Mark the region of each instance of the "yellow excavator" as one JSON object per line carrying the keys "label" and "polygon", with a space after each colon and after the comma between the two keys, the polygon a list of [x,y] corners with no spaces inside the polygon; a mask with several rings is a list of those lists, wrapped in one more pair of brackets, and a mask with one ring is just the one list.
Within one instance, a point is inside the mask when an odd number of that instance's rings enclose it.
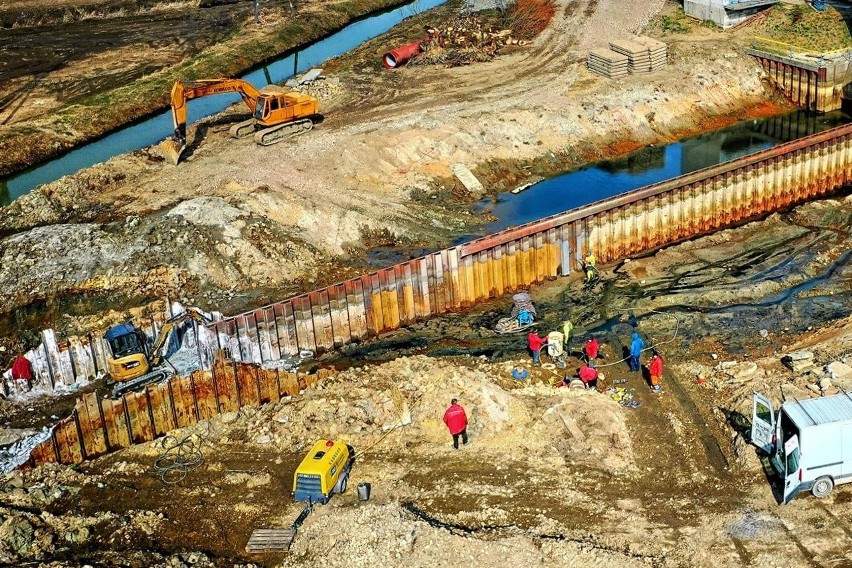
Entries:
{"label": "yellow excavator", "polygon": [[204,324],[211,323],[206,315],[196,308],[189,308],[184,312],[165,321],[152,346],[149,350],[146,334],[129,322],[120,324],[108,329],[104,336],[108,346],[107,361],[111,379],[115,384],[112,393],[113,398],[117,398],[126,392],[138,389],[148,384],[166,380],[175,374],[174,367],[163,365],[169,362],[166,355],[168,344],[173,332],[186,321],[193,320]]}
{"label": "yellow excavator", "polygon": [[271,85],[259,90],[245,80],[220,78],[189,81],[176,81],[171,92],[171,104],[174,126],[173,137],[164,141],[160,145],[164,155],[169,162],[176,166],[186,146],[187,104],[189,100],[211,95],[229,92],[239,93],[244,103],[249,107],[252,117],[231,127],[229,132],[232,137],[242,138],[253,134],[256,143],[267,146],[295,136],[311,130],[318,115],[319,106],[316,98],[309,95],[286,91],[280,87]]}

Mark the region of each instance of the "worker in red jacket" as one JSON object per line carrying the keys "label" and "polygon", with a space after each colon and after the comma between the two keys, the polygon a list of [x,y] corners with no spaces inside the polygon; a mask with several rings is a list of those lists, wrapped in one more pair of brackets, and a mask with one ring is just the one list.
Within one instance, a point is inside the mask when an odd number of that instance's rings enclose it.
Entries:
{"label": "worker in red jacket", "polygon": [[592,337],[587,340],[585,347],[585,354],[588,362],[594,361],[597,358],[599,349],[599,343],[596,337]]}
{"label": "worker in red jacket", "polygon": [[651,386],[653,392],[657,393],[661,392],[661,384],[660,386],[661,379],[664,369],[663,361],[657,350],[652,350],[652,357],[649,364],[649,370]]}
{"label": "worker in red jacket", "polygon": [[445,412],[443,419],[449,430],[453,438],[453,447],[458,450],[458,438],[461,436],[463,445],[468,443],[468,437],[466,432],[467,418],[465,411],[458,403],[457,399],[453,398],[451,401],[451,405]]}
{"label": "worker in red jacket", "polygon": [[578,373],[579,377],[583,382],[587,388],[597,388],[598,376],[597,370],[593,367],[584,364],[579,370]]}
{"label": "worker in red jacket", "polygon": [[538,334],[536,329],[528,334],[528,344],[532,354],[533,364],[537,367],[540,363],[540,352],[543,346],[547,343],[548,339],[546,336],[541,338]]}

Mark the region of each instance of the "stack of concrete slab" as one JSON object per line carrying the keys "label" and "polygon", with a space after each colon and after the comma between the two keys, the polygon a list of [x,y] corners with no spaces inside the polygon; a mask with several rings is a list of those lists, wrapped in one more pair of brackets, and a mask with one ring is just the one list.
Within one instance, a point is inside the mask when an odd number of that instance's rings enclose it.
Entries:
{"label": "stack of concrete slab", "polygon": [[635,40],[635,42],[648,48],[650,59],[650,68],[652,72],[665,67],[667,61],[667,45],[663,42],[657,40],[646,36],[638,36]]}
{"label": "stack of concrete slab", "polygon": [[628,68],[629,62],[627,56],[620,54],[608,49],[597,49],[590,52],[587,62],[588,68],[592,71],[598,74],[611,79],[616,79],[625,77],[628,73]]}
{"label": "stack of concrete slab", "polygon": [[610,49],[628,58],[628,71],[633,74],[646,73],[651,72],[651,62],[650,53],[647,47],[634,41],[624,40],[610,41]]}

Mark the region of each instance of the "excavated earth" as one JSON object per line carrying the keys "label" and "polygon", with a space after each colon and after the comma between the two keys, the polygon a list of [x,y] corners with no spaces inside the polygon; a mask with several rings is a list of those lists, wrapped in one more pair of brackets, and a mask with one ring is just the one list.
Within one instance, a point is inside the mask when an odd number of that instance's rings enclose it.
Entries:
{"label": "excavated earth", "polygon": [[[523,336],[498,336],[489,330],[510,309],[508,297],[345,349],[313,363],[341,370],[333,379],[277,404],[243,410],[173,433],[201,445],[205,461],[176,484],[166,484],[152,468],[163,450],[161,442],[140,445],[75,467],[47,466],[0,477],[0,564],[52,566],[459,566],[844,566],[852,564],[852,489],[839,487],[824,501],[805,495],[782,507],[766,459],[746,442],[752,389],[778,400],[780,391],[802,398],[852,388],[852,273],[850,267],[852,200],[845,193],[605,268],[599,288],[584,292],[576,278],[554,280],[532,290],[544,333],[570,318],[578,328],[567,371],[576,372],[578,342],[592,334],[601,339],[606,382],[626,389],[639,408],[624,407],[606,393],[554,389],[561,371],[530,367]],[[327,119],[308,136],[266,149],[226,137],[234,110],[195,129],[188,160],[176,168],[163,164],[155,149],[134,152],[41,188],[5,208],[0,219],[0,299],[6,311],[73,294],[91,294],[91,313],[165,293],[226,311],[311,287],[361,268],[363,250],[376,245],[440,246],[481,221],[466,211],[471,200],[449,178],[449,164],[464,161],[494,190],[524,180],[515,174],[532,163],[543,173],[725,124],[738,118],[777,111],[758,67],[741,53],[746,33],[726,34],[691,24],[686,34],[664,35],[658,18],[674,9],[659,2],[561,1],[554,24],[530,45],[487,63],[459,69],[415,67],[383,75],[375,57],[401,37],[380,38],[327,67],[341,85],[319,89]],[[358,456],[348,490],[308,516],[288,554],[250,555],[243,549],[254,528],[287,527],[301,510],[289,497],[294,469],[310,444],[323,436],[351,443]],[[649,21],[648,31],[669,42],[672,59],[667,70],[614,83],[589,74],[580,61],[586,52]],[[659,348],[668,363],[661,395],[652,394],[641,374],[629,374],[620,358],[634,329]],[[440,417],[454,396],[470,413],[470,444],[455,452]],[[812,364],[792,371],[779,362],[784,354],[808,349]],[[355,485],[372,483],[371,501],[357,501]],[[515,366],[531,370],[526,382],[510,377]],[[425,21],[409,21],[411,34]]]}
{"label": "excavated earth", "polygon": [[[130,153],[39,188],[2,209],[0,233],[0,306],[6,311],[77,293],[129,307],[128,298],[156,298],[165,294],[229,313],[337,280],[364,268],[363,251],[378,246],[400,246],[410,251],[441,247],[483,221],[466,210],[474,199],[452,181],[449,166],[457,161],[468,164],[492,192],[538,174],[551,174],[594,159],[621,154],[646,144],[669,141],[743,118],[781,112],[758,65],[740,49],[748,36],[727,34],[691,24],[686,34],[666,35],[660,25],[658,11],[673,12],[676,7],[664,3],[563,0],[550,27],[528,46],[507,51],[492,62],[457,68],[415,66],[392,72],[380,68],[378,54],[420,33],[430,14],[417,16],[386,37],[378,38],[325,67],[340,84],[316,87],[326,119],[309,134],[287,143],[261,148],[249,141],[228,138],[227,126],[244,111],[239,107],[190,129],[188,159],[176,168],[163,162],[156,147]],[[647,31],[670,43],[670,66],[653,74],[612,81],[590,74],[583,63],[587,50],[640,29],[650,21]]]}
{"label": "excavated earth", "polygon": [[[778,400],[780,391],[800,399],[852,388],[852,272],[850,268],[852,196],[814,202],[770,218],[663,249],[656,254],[603,268],[603,283],[593,292],[583,291],[577,277],[554,280],[531,290],[544,333],[570,317],[577,329],[567,372],[575,372],[579,344],[592,334],[602,341],[601,369],[608,384],[624,388],[640,406],[624,407],[606,393],[553,388],[564,372],[530,365],[523,336],[498,336],[489,329],[510,308],[507,297],[479,306],[467,313],[435,319],[328,356],[316,364],[341,370],[335,377],[281,402],[228,414],[173,434],[201,445],[205,461],[176,484],[166,484],[152,467],[163,451],[161,442],[147,443],[75,467],[49,466],[3,476],[0,494],[0,562],[66,566],[457,566],[459,562],[492,566],[845,566],[852,563],[852,489],[841,485],[825,500],[802,494],[789,505],[778,506],[778,483],[769,473],[768,461],[747,443],[752,389]],[[302,509],[288,498],[295,467],[311,443],[322,436],[340,439],[354,446],[357,457],[348,491],[308,516],[288,554],[249,554],[243,549],[254,528],[287,527]],[[621,355],[633,330],[659,349],[667,363],[662,394],[651,394],[644,375],[629,373]],[[440,417],[454,396],[468,411],[470,443],[455,451]],[[791,371],[780,359],[795,351],[808,351],[809,363]],[[354,489],[361,481],[373,484],[371,500],[359,502]],[[515,366],[530,370],[530,378],[519,382],[510,375]]]}

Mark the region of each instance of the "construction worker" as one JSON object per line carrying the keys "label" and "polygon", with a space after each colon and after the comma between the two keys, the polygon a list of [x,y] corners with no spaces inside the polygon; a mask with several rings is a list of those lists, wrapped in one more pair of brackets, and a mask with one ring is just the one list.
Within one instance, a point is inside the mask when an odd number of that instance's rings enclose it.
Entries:
{"label": "construction worker", "polygon": [[587,389],[588,388],[594,389],[597,388],[598,377],[598,373],[596,369],[588,365],[584,364],[578,371],[578,375],[585,385]]}
{"label": "construction worker", "polygon": [[571,321],[566,319],[563,323],[563,329],[564,341],[566,350],[570,353],[571,349],[571,339],[573,332],[573,325]]}
{"label": "construction worker", "polygon": [[652,350],[652,357],[649,364],[649,370],[651,386],[652,391],[656,393],[661,392],[661,384],[660,386],[661,379],[664,369],[663,361],[657,350]]}
{"label": "construction worker", "polygon": [[597,358],[599,349],[599,342],[595,337],[591,337],[591,338],[587,340],[584,350],[587,362],[593,362]]}
{"label": "construction worker", "polygon": [[632,340],[629,349],[629,368],[631,372],[637,372],[641,371],[640,357],[642,350],[646,347],[644,342],[637,332],[632,332]]}
{"label": "construction worker", "polygon": [[458,403],[457,399],[453,398],[450,406],[445,412],[443,419],[449,430],[452,436],[454,449],[458,450],[458,440],[461,435],[463,445],[468,444],[468,437],[466,431],[466,427],[468,422],[465,410]]}
{"label": "construction worker", "polygon": [[564,335],[558,331],[552,331],[547,336],[547,350],[548,354],[555,364],[560,368],[564,368],[568,365],[565,360],[564,339]]}
{"label": "construction worker", "polygon": [[587,285],[591,283],[597,275],[596,262],[596,258],[594,254],[590,251],[584,259],[584,269],[586,273],[586,283]]}
{"label": "construction worker", "polygon": [[29,392],[32,387],[33,375],[31,362],[23,356],[18,356],[13,363],[11,369],[11,375],[17,391]]}
{"label": "construction worker", "polygon": [[549,338],[545,337],[538,336],[538,330],[534,330],[528,334],[528,344],[531,351],[534,366],[540,366],[540,353],[542,346],[546,344]]}

